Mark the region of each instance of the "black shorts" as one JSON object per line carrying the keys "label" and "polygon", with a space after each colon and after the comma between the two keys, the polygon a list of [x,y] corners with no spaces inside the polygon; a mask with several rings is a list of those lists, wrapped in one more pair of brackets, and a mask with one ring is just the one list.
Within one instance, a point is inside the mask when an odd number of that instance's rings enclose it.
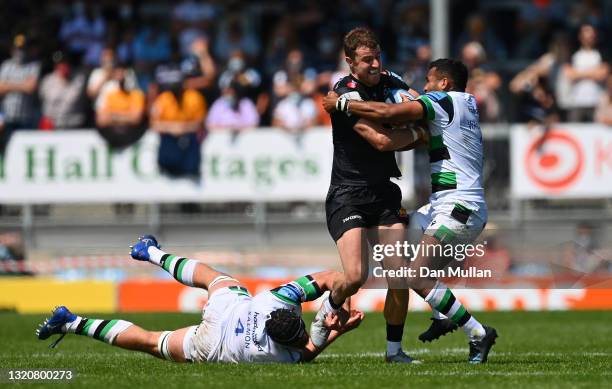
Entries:
{"label": "black shorts", "polygon": [[389,182],[383,184],[367,186],[335,185],[330,185],[326,200],[326,212],[327,226],[332,239],[336,241],[347,231],[354,228],[364,227],[366,228],[383,225],[389,225],[397,223],[408,223],[406,212],[401,205],[401,190],[396,184]]}

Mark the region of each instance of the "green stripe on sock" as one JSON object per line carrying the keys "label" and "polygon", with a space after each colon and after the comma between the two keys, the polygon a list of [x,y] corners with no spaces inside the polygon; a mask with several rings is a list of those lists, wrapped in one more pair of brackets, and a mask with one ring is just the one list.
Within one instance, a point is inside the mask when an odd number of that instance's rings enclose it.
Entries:
{"label": "green stripe on sock", "polygon": [[99,337],[100,340],[104,340],[104,339],[106,335],[112,327],[116,324],[118,320],[111,320],[102,330]]}
{"label": "green stripe on sock", "polygon": [[183,259],[185,260],[181,261],[178,267],[178,271],[176,271],[177,277],[176,277],[179,281],[183,283],[184,281],[182,275],[182,271],[185,265],[186,265],[188,261],[187,259]]}
{"label": "green stripe on sock", "polygon": [[446,304],[450,298],[452,294],[450,290],[450,289],[447,288],[445,292],[445,294],[441,302],[436,306],[436,310],[441,311],[441,309],[445,307]]}
{"label": "green stripe on sock", "polygon": [[452,321],[456,323],[460,322],[459,321],[463,316],[466,312],[466,309],[465,309],[462,304],[459,309],[457,311],[451,318]]}
{"label": "green stripe on sock", "polygon": [[173,255],[170,255],[166,260],[163,265],[164,270],[165,270],[168,272],[170,272],[170,267],[177,257]]}
{"label": "green stripe on sock", "polygon": [[89,328],[93,325],[94,321],[93,319],[84,319],[87,320],[87,321],[84,326],[82,331],[81,334],[85,335],[89,334],[88,333]]}
{"label": "green stripe on sock", "polygon": [[456,174],[455,172],[440,172],[438,173],[432,173],[431,176],[431,184],[450,185],[457,185]]}

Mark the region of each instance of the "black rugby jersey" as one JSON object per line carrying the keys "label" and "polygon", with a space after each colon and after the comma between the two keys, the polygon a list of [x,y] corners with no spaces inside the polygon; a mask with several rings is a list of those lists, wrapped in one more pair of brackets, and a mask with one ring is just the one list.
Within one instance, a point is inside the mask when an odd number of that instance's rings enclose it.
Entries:
{"label": "black rugby jersey", "polygon": [[[378,184],[388,181],[390,177],[400,177],[401,175],[395,159],[395,151],[380,152],[371,145],[353,129],[360,117],[336,111],[331,114],[334,151],[331,184],[336,185],[342,184],[349,185],[365,185]],[[397,76],[383,71],[379,83],[373,87],[369,87],[363,84],[351,75],[346,76],[337,82],[333,90],[339,95],[351,92],[357,92],[362,100],[383,102],[391,89],[403,89],[408,90],[409,86]]]}

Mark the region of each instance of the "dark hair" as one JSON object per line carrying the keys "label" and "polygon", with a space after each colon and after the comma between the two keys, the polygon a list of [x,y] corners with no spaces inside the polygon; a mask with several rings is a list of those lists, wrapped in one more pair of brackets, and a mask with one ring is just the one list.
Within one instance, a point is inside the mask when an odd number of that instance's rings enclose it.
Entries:
{"label": "dark hair", "polygon": [[276,342],[285,345],[290,345],[301,338],[302,338],[305,332],[305,324],[300,315],[293,311],[288,309],[278,309],[270,313],[270,314],[265,323],[265,329],[270,338]]}
{"label": "dark hair", "polygon": [[345,36],[343,40],[343,47],[345,55],[353,60],[355,57],[355,53],[358,47],[365,47],[373,49],[376,49],[380,47],[378,40],[374,33],[370,29],[363,27],[357,27],[348,32]]}
{"label": "dark hair", "polygon": [[453,90],[461,92],[465,91],[468,79],[468,71],[465,65],[461,61],[447,58],[442,58],[434,61],[429,64],[429,69],[436,68],[437,72],[451,79],[453,83]]}

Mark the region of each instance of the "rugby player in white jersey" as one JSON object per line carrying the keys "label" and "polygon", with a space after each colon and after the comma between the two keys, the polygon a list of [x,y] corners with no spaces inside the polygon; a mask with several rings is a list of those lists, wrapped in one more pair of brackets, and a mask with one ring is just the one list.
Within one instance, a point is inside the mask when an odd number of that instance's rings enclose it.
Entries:
{"label": "rugby player in white jersey", "polygon": [[[487,208],[484,196],[483,179],[483,154],[482,135],[479,123],[479,115],[474,96],[465,92],[468,76],[466,66],[459,61],[451,59],[439,59],[429,64],[424,93],[415,100],[396,104],[349,100],[330,92],[323,102],[326,111],[336,110],[358,116],[369,122],[368,141],[375,142],[380,136],[393,137],[398,134],[382,128],[381,123],[398,123],[426,121],[429,132],[429,147],[432,191],[429,203],[411,215],[410,222],[412,228],[419,228],[423,233],[420,244],[427,245],[469,243],[476,239],[483,229],[487,221]],[[481,325],[462,305],[444,283],[433,278],[425,278],[409,285],[432,307],[433,315],[431,327],[419,337],[423,341],[432,341],[460,326],[469,338],[470,351],[469,363],[485,363],[489,352],[498,335],[494,328]],[[432,264],[433,258],[428,258],[420,253],[414,260],[414,264]],[[413,137],[418,138],[413,130]]]}
{"label": "rugby player in white jersey", "polygon": [[196,260],[179,257],[163,252],[154,236],[148,235],[140,238],[132,248],[130,254],[134,259],[154,263],[168,272],[177,280],[186,285],[208,290],[208,300],[202,315],[202,322],[197,326],[192,326],[171,331],[147,331],[125,320],[102,320],[79,317],[63,306],[55,309],[52,317],[44,322],[37,331],[38,338],[44,340],[55,334],[61,335],[50,347],[54,347],[66,334],[71,333],[88,336],[125,349],[145,352],[157,357],[177,362],[269,362],[292,363],[311,361],[328,345],[344,333],[357,327],[363,319],[363,313],[355,310],[340,312],[345,315],[341,323],[338,314],[329,314],[325,319],[325,325],[331,330],[327,342],[321,347],[315,347],[308,336],[301,315],[301,303],[316,299],[332,287],[333,281],[340,273],[333,271],[325,271],[302,277],[296,280],[252,297],[239,281]]}

